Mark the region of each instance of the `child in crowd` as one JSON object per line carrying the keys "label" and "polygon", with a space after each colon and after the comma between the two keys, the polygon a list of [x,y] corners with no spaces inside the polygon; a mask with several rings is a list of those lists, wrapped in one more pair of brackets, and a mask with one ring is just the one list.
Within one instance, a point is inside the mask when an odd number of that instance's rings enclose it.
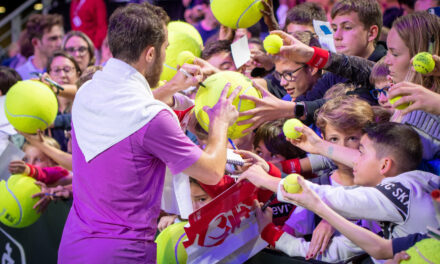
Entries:
{"label": "child in crowd", "polygon": [[[286,245],[281,250],[291,256],[302,256],[308,259],[314,257],[321,252],[317,259],[329,262],[345,261],[355,256],[363,253],[361,249],[351,244],[345,237],[336,235],[330,242],[335,230],[325,221],[320,222],[313,213],[302,208],[297,208],[286,222],[282,230],[286,231]],[[335,144],[355,149],[359,148],[359,141],[364,131],[365,126],[373,121],[373,112],[370,105],[366,101],[349,96],[343,96],[329,100],[317,113],[317,119],[316,123],[322,132],[324,139]],[[336,162],[336,170],[329,170],[318,178],[310,180],[320,185],[343,186],[350,186],[354,185],[353,169],[340,163]],[[370,222],[358,221],[360,225],[370,228],[375,228]],[[298,237],[309,236],[313,233],[311,242],[307,242],[302,238],[295,238],[294,236]],[[328,243],[329,245],[329,250],[325,251]],[[312,164],[317,164],[315,160]]]}
{"label": "child in crowd", "polygon": [[[66,169],[57,165],[57,163],[38,148],[26,142],[23,146],[22,149],[25,153],[23,160],[12,161],[9,166],[9,169],[12,174],[23,174],[34,178],[37,180],[49,185],[55,185],[60,184],[65,185],[71,183],[71,173]],[[44,136],[44,140],[46,144],[54,148],[60,149],[59,144],[52,138]]]}
{"label": "child in crowd", "polygon": [[[438,227],[438,225],[430,196],[430,192],[437,188],[440,183],[440,178],[433,174],[415,170],[421,161],[422,155],[422,147],[418,135],[411,127],[401,124],[388,122],[379,124],[366,128],[366,134],[361,137],[359,150],[343,147],[321,139],[307,127],[298,128],[303,134],[300,140],[292,141],[292,143],[310,152],[325,155],[348,166],[354,166],[354,183],[363,187],[347,189],[340,187],[327,186],[308,183],[308,186],[322,197],[329,206],[348,219],[363,219],[380,221],[385,238],[395,238],[405,236],[414,233],[422,233],[426,231],[426,226]],[[268,177],[259,168],[255,167],[242,174],[242,177],[248,179],[258,186],[262,186],[278,192],[278,196],[280,200],[286,201],[283,194],[283,182],[276,178]],[[287,237],[274,227],[267,225],[262,234],[265,239],[280,249],[287,249],[288,245],[285,241]]]}

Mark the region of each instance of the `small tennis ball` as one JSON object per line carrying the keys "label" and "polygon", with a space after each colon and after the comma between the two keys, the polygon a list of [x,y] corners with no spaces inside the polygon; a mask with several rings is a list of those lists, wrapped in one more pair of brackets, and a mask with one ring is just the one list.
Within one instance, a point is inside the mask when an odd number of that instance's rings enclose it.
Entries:
{"label": "small tennis ball", "polygon": [[434,69],[435,65],[435,61],[433,59],[431,54],[427,52],[421,52],[417,54],[416,54],[414,58],[413,59],[413,66],[415,70],[416,71],[423,74],[426,74],[430,72]]}
{"label": "small tennis ball", "polygon": [[283,131],[285,136],[290,139],[296,139],[298,138],[303,134],[295,129],[295,127],[300,127],[304,126],[302,122],[299,120],[295,118],[293,118],[286,121],[283,126]]}
{"label": "small tennis ball", "polygon": [[33,80],[28,80],[24,81],[20,81],[12,86],[6,95],[5,103],[4,107],[7,119],[16,130],[27,133],[34,134],[39,130],[37,129],[44,130],[54,122],[58,109],[58,105],[56,97],[52,90],[42,82]]}
{"label": "small tennis ball", "polygon": [[408,260],[404,260],[399,263],[406,263],[423,264],[428,263],[440,263],[440,241],[432,238],[427,238],[429,239],[424,239],[416,243],[413,247],[409,248],[406,252],[410,257]]}
{"label": "small tennis ball", "polygon": [[282,38],[277,35],[273,34],[271,34],[266,37],[263,42],[264,49],[270,54],[275,54],[279,53],[280,49],[283,45],[283,41]]}
{"label": "small tennis ball", "polygon": [[177,58],[177,65],[181,66],[186,63],[189,64],[193,64],[194,62],[195,56],[192,52],[188,51],[184,51],[180,52]]}
{"label": "small tennis ball", "polygon": [[[394,105],[394,103],[400,99],[401,99],[401,96],[396,96],[396,97],[389,99],[389,103],[392,105]],[[406,108],[410,105],[409,103],[405,103],[403,104],[402,104],[396,107],[396,109],[401,110],[405,109]]]}
{"label": "small tennis ball", "polygon": [[297,180],[299,175],[294,173],[295,174],[290,174],[284,178],[283,185],[284,188],[286,192],[291,193],[298,193],[302,192],[302,187],[299,185]]}
{"label": "small tennis ball", "polygon": [[[253,86],[251,80],[240,73],[231,71],[223,71],[212,75],[206,79],[203,83],[206,87],[200,86],[197,92],[195,100],[195,114],[199,123],[204,130],[209,132],[209,118],[207,114],[203,109],[204,106],[213,107],[218,101],[222,91],[228,81],[231,85],[228,92],[228,97],[232,92],[233,90],[240,86],[243,88],[233,102],[233,104],[237,109],[240,112],[246,111],[255,108],[255,103],[250,100],[243,100],[239,98],[239,95],[246,94],[257,98],[261,98],[261,94]],[[251,124],[245,125],[237,125],[237,122],[251,118],[252,116],[246,115],[248,116],[240,116],[233,125],[228,128],[228,137],[232,139],[236,139],[245,135],[243,131],[251,126]]]}
{"label": "small tennis ball", "polygon": [[213,14],[218,21],[222,24],[228,27],[233,29],[242,28],[247,28],[252,26],[260,20],[262,16],[261,10],[263,10],[263,5],[261,1],[255,0],[211,0],[210,6]]}
{"label": "small tennis ball", "polygon": [[0,183],[0,222],[10,227],[19,228],[27,227],[37,221],[40,216],[41,215],[32,208],[39,199],[37,198],[31,198],[32,195],[40,192],[40,188],[35,183],[35,179],[22,175],[11,175],[7,182],[3,180]]}

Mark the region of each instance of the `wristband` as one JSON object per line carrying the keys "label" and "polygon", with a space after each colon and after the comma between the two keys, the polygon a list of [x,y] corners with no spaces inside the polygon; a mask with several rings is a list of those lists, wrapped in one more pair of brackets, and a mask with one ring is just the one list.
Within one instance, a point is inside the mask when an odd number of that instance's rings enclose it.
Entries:
{"label": "wristband", "polygon": [[298,158],[294,158],[296,159],[293,159],[281,161],[282,168],[283,172],[288,174],[293,173],[300,173],[301,171],[300,159]]}
{"label": "wristband", "polygon": [[316,47],[311,47],[314,49],[314,53],[312,57],[306,64],[307,64],[313,67],[320,69],[324,68],[326,64],[328,61],[330,53],[326,50]]}
{"label": "wristband", "polygon": [[26,163],[26,167],[27,165],[30,170],[29,175],[26,175],[34,178],[35,178],[36,174],[37,174],[37,170],[36,169],[33,165]]}
{"label": "wristband", "polygon": [[269,243],[271,246],[275,247],[275,245],[276,243],[284,232],[285,231],[281,230],[274,225],[273,223],[269,223],[262,231],[261,234],[262,239]]}

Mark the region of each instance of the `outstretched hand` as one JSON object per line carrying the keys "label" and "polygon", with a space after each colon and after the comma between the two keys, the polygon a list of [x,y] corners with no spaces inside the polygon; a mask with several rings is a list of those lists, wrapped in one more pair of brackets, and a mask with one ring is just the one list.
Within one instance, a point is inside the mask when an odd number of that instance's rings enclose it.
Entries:
{"label": "outstretched hand", "polygon": [[255,165],[257,165],[262,167],[264,171],[269,172],[270,167],[266,161],[258,155],[252,152],[245,150],[235,150],[234,152],[238,154],[242,157],[244,161],[244,165],[240,167],[240,172],[247,170],[250,166]]}
{"label": "outstretched hand", "polygon": [[324,143],[324,140],[319,137],[312,129],[304,125],[304,126],[299,127],[295,127],[295,130],[302,133],[301,137],[297,139],[292,139],[286,138],[286,140],[293,144],[295,146],[307,152],[314,154],[319,154],[319,152],[322,148],[322,143]]}
{"label": "outstretched hand", "polygon": [[281,190],[284,199],[297,205],[303,207],[307,209],[315,212],[318,207],[324,204],[323,202],[315,192],[309,188],[307,184],[305,179],[301,176],[298,176],[297,180],[302,189],[302,192],[293,194],[291,193],[287,193],[282,187]]}
{"label": "outstretched hand", "polygon": [[420,85],[405,81],[393,85],[390,89],[388,93],[388,98],[393,98],[397,96],[403,96],[392,105],[394,108],[402,104],[409,103],[411,104],[400,112],[404,115],[412,111],[417,110],[421,110],[438,115],[440,114],[440,94],[432,91]]}
{"label": "outstretched hand", "polygon": [[314,53],[314,49],[300,41],[291,35],[284,32],[280,30],[269,32],[272,34],[276,34],[283,39],[283,46],[281,47],[279,55],[284,57],[289,60],[299,63],[306,63],[312,59]]}
{"label": "outstretched hand", "polygon": [[240,99],[253,101],[255,104],[255,108],[247,111],[240,112],[240,116],[252,116],[251,118],[238,122],[237,125],[253,124],[242,132],[245,134],[251,132],[265,122],[278,119],[284,117],[285,113],[280,109],[280,105],[291,104],[292,106],[292,115],[293,113],[294,103],[285,101],[277,98],[268,91],[259,85],[255,82],[253,82],[253,86],[259,91],[263,98],[258,98],[244,94],[240,95]]}
{"label": "outstretched hand", "polygon": [[255,209],[256,213],[256,217],[258,225],[259,233],[261,234],[265,227],[272,222],[273,214],[273,212],[272,208],[268,207],[263,211],[262,212],[261,206],[262,208],[262,203],[259,203],[258,200],[254,200],[254,204],[253,206]]}
{"label": "outstretched hand", "polygon": [[229,97],[227,97],[228,92],[231,85],[230,83],[227,83],[224,88],[217,103],[212,107],[206,106],[202,109],[208,114],[210,122],[210,127],[213,123],[213,120],[220,120],[226,123],[230,126],[234,124],[234,123],[238,117],[239,112],[233,104],[233,102],[243,88],[239,86],[232,91]]}

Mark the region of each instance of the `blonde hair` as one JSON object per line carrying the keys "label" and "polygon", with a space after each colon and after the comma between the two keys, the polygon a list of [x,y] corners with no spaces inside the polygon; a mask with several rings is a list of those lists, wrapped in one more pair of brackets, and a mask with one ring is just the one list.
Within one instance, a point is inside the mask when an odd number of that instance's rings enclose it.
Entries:
{"label": "blonde hair", "polygon": [[324,134],[325,128],[329,123],[336,128],[335,129],[342,131],[349,132],[357,130],[364,130],[365,126],[372,122],[374,115],[371,106],[365,101],[352,96],[340,96],[327,101],[316,113],[316,124]]}
{"label": "blonde hair", "polygon": [[326,91],[323,98],[326,99],[330,99],[335,98],[341,96],[345,96],[347,92],[354,91],[356,87],[352,84],[346,83],[338,83],[334,85],[330,88],[330,89]]}
{"label": "blonde hair", "polygon": [[[440,55],[440,18],[423,10],[422,12],[415,12],[411,14],[400,17],[394,22],[392,28],[394,28],[402,40],[409,49],[410,57],[414,57],[418,52],[431,52],[436,55]],[[440,92],[440,77],[426,76],[413,71],[412,68],[408,70],[407,81],[410,81],[428,88],[438,93]],[[431,47],[433,51],[429,51]]]}
{"label": "blonde hair", "polygon": [[98,71],[103,69],[103,67],[101,66],[88,66],[81,75],[78,80],[76,84],[78,89],[86,82],[92,79],[93,75]]}

